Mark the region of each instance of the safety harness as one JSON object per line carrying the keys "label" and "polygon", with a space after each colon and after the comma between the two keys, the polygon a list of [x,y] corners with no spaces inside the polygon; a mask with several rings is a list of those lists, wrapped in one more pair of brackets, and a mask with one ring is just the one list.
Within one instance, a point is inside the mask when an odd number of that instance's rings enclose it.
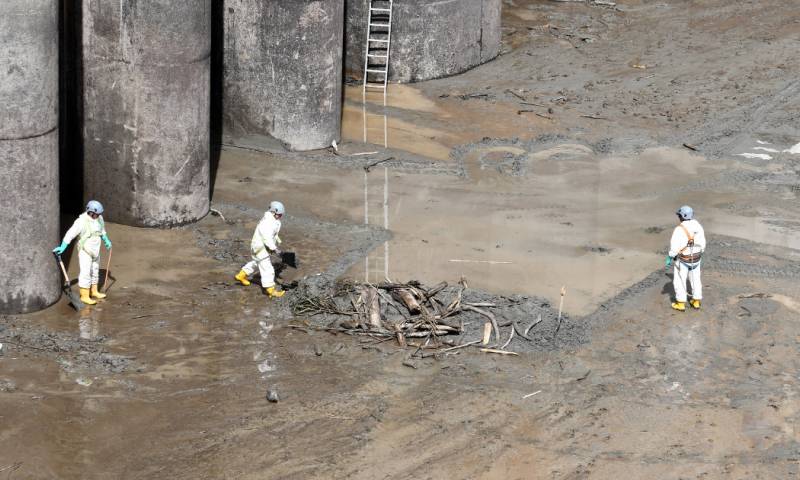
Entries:
{"label": "safety harness", "polygon": [[98,220],[100,228],[99,231],[92,229],[91,219],[88,214],[84,213],[84,221],[83,228],[80,234],[78,244],[79,249],[83,251],[85,243],[91,238],[96,237],[101,237],[102,233],[105,229],[104,224],[102,217],[98,217]]}
{"label": "safety harness", "polygon": [[683,224],[679,224],[679,226],[686,234],[688,241],[686,246],[678,252],[678,259],[687,266],[691,270],[699,266],[703,252],[698,252],[686,254],[684,252],[694,246],[694,237]]}

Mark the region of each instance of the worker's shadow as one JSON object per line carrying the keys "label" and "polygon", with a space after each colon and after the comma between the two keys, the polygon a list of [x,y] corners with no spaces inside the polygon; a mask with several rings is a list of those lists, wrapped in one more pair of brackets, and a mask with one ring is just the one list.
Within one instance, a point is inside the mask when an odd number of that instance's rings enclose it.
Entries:
{"label": "worker's shadow", "polygon": [[116,277],[112,273],[108,272],[108,280],[106,286],[106,269],[101,269],[99,274],[101,283],[100,283],[99,287],[103,292],[107,292],[116,282]]}

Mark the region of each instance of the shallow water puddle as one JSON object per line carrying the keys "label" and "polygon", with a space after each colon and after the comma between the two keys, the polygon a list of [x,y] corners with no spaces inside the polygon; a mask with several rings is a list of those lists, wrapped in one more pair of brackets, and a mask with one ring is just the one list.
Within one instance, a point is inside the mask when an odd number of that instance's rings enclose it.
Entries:
{"label": "shallow water puddle", "polygon": [[425,99],[409,86],[390,86],[391,93],[387,98],[387,105],[383,106],[382,95],[375,92],[368,92],[365,103],[361,88],[349,87],[345,90],[345,101],[342,123],[342,137],[347,140],[366,143],[385,148],[397,148],[438,160],[447,161],[454,143],[452,139],[448,142],[446,133],[436,129],[425,127],[418,123],[400,118],[398,114],[390,115],[391,110],[404,108],[409,111],[434,116],[437,112],[432,102]]}

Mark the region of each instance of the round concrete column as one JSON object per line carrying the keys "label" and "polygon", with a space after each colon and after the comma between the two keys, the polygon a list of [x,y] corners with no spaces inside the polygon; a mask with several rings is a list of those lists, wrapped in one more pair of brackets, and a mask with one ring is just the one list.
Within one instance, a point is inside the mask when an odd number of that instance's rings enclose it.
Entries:
{"label": "round concrete column", "polygon": [[[501,42],[501,0],[394,0],[389,77],[390,81],[403,83],[427,80],[461,73],[496,57],[499,53]],[[359,79],[363,78],[368,12],[369,0],[346,0],[346,15],[345,66],[348,77]]]}
{"label": "round concrete column", "polygon": [[58,171],[58,0],[1,0],[0,5],[0,180],[0,305],[0,313],[23,313],[41,309],[55,302],[60,296],[59,275],[51,251],[58,242],[59,232]]}
{"label": "round concrete column", "polygon": [[309,150],[323,148],[340,138],[342,98],[342,63],[344,8],[342,0],[226,0],[225,21],[224,136],[229,139],[268,135],[280,141],[290,150]]}
{"label": "round concrete column", "polygon": [[84,197],[97,199],[105,205],[107,220],[134,226],[163,227],[188,223],[205,216],[209,210],[210,158],[209,135],[211,0],[83,0],[84,180]]}

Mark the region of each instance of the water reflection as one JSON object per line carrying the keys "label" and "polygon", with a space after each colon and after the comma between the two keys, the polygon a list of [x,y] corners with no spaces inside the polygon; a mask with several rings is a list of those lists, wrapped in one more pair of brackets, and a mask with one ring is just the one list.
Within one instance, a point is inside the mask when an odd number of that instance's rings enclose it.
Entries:
{"label": "water reflection", "polygon": [[[381,225],[385,229],[389,230],[389,196],[388,167],[383,167],[382,180],[370,182],[370,171],[364,171],[364,224]],[[389,242],[385,241],[383,246],[372,251],[365,259],[365,282],[370,283],[377,283],[383,281],[389,281]]]}
{"label": "water reflection", "polygon": [[96,340],[99,336],[99,311],[92,308],[84,308],[80,311],[79,324],[79,335],[81,339],[90,340]]}

